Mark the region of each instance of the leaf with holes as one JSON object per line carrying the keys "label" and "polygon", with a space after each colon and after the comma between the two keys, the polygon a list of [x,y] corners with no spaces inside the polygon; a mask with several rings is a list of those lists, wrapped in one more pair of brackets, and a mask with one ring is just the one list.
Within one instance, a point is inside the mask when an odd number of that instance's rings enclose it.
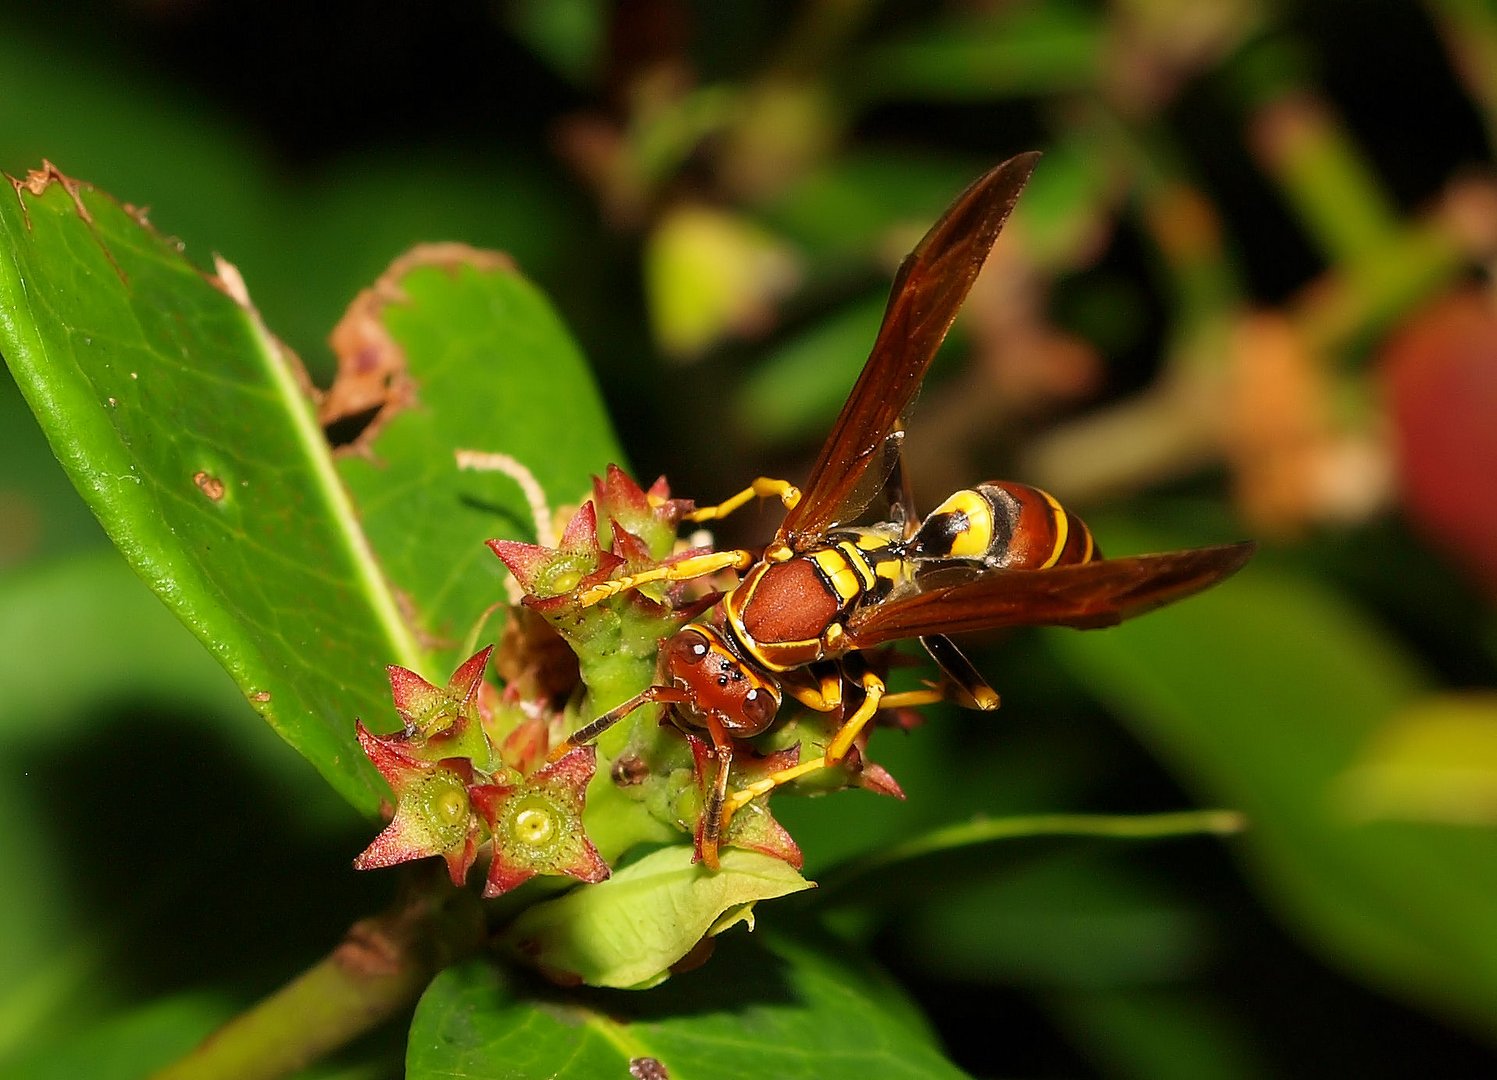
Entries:
{"label": "leaf with holes", "polygon": [[[223,664],[258,711],[356,807],[371,814],[389,793],[354,743],[353,717],[390,724],[384,665],[393,662],[426,674],[451,669],[438,655],[499,592],[482,537],[529,534],[527,505],[518,491],[492,499],[458,479],[451,453],[465,444],[546,459],[542,483],[578,493],[614,450],[580,359],[537,293],[502,262],[463,255],[446,269],[404,279],[397,317],[384,302],[372,318],[396,323],[392,348],[405,351],[406,416],[386,413],[381,430],[362,437],[374,459],[336,464],[323,436],[310,387],[299,364],[263,326],[230,265],[206,276],[131,209],[49,167],[12,183],[14,196],[0,201],[0,348],[68,475],[132,565]],[[432,577],[444,582],[435,599],[414,605],[411,593],[427,595]]]}
{"label": "leaf with holes", "polygon": [[[324,422],[373,414],[369,427],[337,459],[337,468],[359,508],[361,524],[404,608],[438,658],[430,674],[448,673],[482,642],[470,645],[486,610],[504,595],[505,568],[483,544],[490,537],[534,539],[533,511],[520,484],[509,472],[460,469],[455,454],[504,455],[531,475],[550,508],[577,503],[589,494],[589,476],[622,459],[582,356],[544,297],[504,257],[454,244],[424,245],[397,259],[375,285],[355,300],[331,338],[339,357],[339,374],[321,407]],[[482,641],[492,641],[492,627],[485,626]]]}

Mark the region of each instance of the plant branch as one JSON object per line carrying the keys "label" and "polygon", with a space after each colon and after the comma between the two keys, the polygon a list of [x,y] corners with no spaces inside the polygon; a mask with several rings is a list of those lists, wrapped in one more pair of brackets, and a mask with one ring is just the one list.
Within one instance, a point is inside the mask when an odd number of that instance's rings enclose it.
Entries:
{"label": "plant branch", "polygon": [[475,895],[430,878],[409,888],[388,912],[354,924],[336,948],[320,962],[219,1029],[187,1055],[156,1073],[153,1080],[270,1080],[295,1072],[370,1031],[412,1004],[440,969],[477,948],[483,940],[482,912]]}
{"label": "plant branch", "polygon": [[862,879],[883,874],[902,863],[940,853],[996,841],[1053,836],[1138,840],[1151,840],[1200,835],[1224,836],[1239,833],[1246,827],[1246,818],[1238,811],[1215,809],[1136,815],[1104,815],[1063,813],[1041,814],[974,820],[940,828],[854,861],[825,876],[818,892],[819,901]]}

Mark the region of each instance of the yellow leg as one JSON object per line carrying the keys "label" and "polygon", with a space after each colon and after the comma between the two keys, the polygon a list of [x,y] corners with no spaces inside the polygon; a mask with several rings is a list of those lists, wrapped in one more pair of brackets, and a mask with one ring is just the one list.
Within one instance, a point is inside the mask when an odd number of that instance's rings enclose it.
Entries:
{"label": "yellow leg", "polygon": [[865,693],[865,698],[853,715],[844,722],[828,747],[825,756],[827,766],[839,764],[847,753],[857,736],[877,711],[885,694],[885,685],[879,676],[871,672],[866,672],[859,678]]}
{"label": "yellow leg", "polygon": [[781,785],[792,781],[826,767],[825,757],[818,757],[774,773],[735,792],[724,801],[724,820],[730,819],[732,814],[755,799]]}
{"label": "yellow leg", "polygon": [[745,569],[753,563],[752,553],[741,550],[719,551],[687,558],[671,564],[655,567],[640,573],[602,582],[592,586],[577,595],[576,600],[583,607],[591,606],[618,594],[655,581],[680,581],[709,575],[727,569]]}
{"label": "yellow leg", "polygon": [[783,690],[808,708],[818,712],[833,712],[842,704],[842,685],[843,677],[840,669],[834,669],[819,677],[815,686],[783,680],[781,684]]}
{"label": "yellow leg", "polygon": [[951,698],[960,706],[986,711],[997,709],[1000,704],[1000,696],[987,683],[984,677],[950,639],[943,635],[927,635],[920,638],[920,642],[948,679],[951,687],[959,692]]}
{"label": "yellow leg", "polygon": [[862,729],[878,710],[885,699],[885,684],[878,676],[866,671],[859,680],[865,692],[865,698],[853,715],[847,719],[839,729],[824,755],[778,771],[735,792],[723,802],[723,820],[731,818],[732,814],[755,799],[786,783],[796,780],[820,769],[839,764]]}
{"label": "yellow leg", "polygon": [[884,694],[878,707],[882,710],[888,710],[933,704],[946,700],[946,694],[939,688],[906,691],[890,694]]}
{"label": "yellow leg", "polygon": [[767,477],[759,477],[754,480],[751,485],[730,498],[713,506],[702,507],[685,516],[684,520],[696,522],[719,519],[728,515],[754,498],[778,497],[786,509],[792,508],[799,502],[801,495],[799,489],[785,481]]}

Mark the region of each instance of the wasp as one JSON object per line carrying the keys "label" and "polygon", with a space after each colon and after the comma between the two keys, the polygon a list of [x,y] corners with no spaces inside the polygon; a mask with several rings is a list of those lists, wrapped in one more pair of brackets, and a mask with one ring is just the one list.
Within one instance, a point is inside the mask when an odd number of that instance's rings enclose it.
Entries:
{"label": "wasp", "polygon": [[[970,708],[994,710],[1000,698],[950,639],[950,634],[1022,625],[1109,626],[1204,589],[1237,571],[1254,551],[1252,542],[1114,559],[1103,559],[1088,527],[1048,493],[1020,483],[989,481],[955,493],[922,518],[915,510],[901,467],[903,420],[940,345],[1039,158],[1031,152],[997,165],[960,194],[900,266],[873,350],[802,487],[763,476],[729,499],[688,516],[697,522],[720,518],[756,498],[779,498],[787,511],[772,541],[761,551],[713,551],[591,586],[575,597],[584,606],[655,581],[695,578],[731,569],[741,575],[704,623],[689,623],[661,644],[657,684],[576,730],[561,749],[591,741],[638,706],[662,702],[682,729],[705,732],[713,746],[717,771],[698,830],[699,857],[714,868],[725,822],[735,811],[773,788],[842,761],[878,710],[950,698]],[[731,793],[727,789],[735,740],[759,735],[773,724],[786,695],[812,710],[843,716],[824,752]],[[917,638],[946,677],[932,689],[891,694],[871,664],[853,662],[867,649]],[[887,521],[855,524],[881,495],[889,505]],[[861,697],[849,712],[843,700],[851,683]]]}

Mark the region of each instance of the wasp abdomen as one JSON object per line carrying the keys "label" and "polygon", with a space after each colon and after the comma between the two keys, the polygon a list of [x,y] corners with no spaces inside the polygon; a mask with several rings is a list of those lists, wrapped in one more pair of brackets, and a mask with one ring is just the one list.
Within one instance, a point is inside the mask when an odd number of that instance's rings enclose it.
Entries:
{"label": "wasp abdomen", "polygon": [[910,555],[918,560],[971,561],[990,568],[1031,569],[1088,562],[1101,556],[1086,525],[1048,493],[1028,485],[1005,481],[989,481],[953,494],[925,518],[910,545]]}

